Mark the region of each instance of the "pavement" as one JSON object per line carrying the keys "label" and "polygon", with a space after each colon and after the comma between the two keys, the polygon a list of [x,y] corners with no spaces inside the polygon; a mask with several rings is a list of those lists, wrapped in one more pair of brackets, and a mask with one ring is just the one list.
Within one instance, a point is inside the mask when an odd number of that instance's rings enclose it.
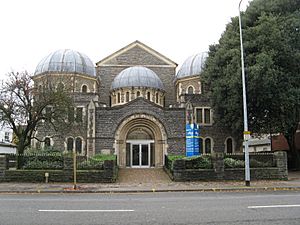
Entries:
{"label": "pavement", "polygon": [[265,180],[251,181],[250,187],[246,186],[244,181],[209,181],[187,182],[177,182],[171,181],[167,174],[161,169],[120,169],[118,181],[114,183],[76,183],[76,190],[73,183],[24,183],[6,182],[0,183],[0,193],[130,193],[153,192],[186,192],[190,191],[199,192],[214,192],[249,191],[253,192],[264,191],[300,191],[300,171],[290,171],[288,180]]}

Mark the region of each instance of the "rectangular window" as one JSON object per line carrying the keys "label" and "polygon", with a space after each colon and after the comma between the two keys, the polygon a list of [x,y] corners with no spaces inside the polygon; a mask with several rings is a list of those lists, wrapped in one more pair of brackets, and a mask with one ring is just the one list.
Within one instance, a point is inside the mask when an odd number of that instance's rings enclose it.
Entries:
{"label": "rectangular window", "polygon": [[197,108],[196,111],[196,122],[200,124],[204,123],[203,122],[203,117],[202,119],[203,115],[203,112],[202,114],[203,109],[201,108]]}
{"label": "rectangular window", "polygon": [[76,122],[82,122],[83,120],[83,108],[82,107],[78,107],[77,109],[76,107]]}
{"label": "rectangular window", "polygon": [[199,124],[206,124],[210,125],[212,123],[211,118],[211,109],[209,108],[196,108],[196,122]]}
{"label": "rectangular window", "polygon": [[210,124],[211,122],[211,120],[210,115],[211,117],[210,109],[206,109],[208,108],[204,109],[204,123],[206,124]]}

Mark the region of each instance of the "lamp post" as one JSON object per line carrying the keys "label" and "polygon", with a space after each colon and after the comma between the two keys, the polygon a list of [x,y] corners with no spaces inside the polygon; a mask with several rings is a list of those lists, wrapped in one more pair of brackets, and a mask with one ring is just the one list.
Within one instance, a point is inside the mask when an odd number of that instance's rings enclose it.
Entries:
{"label": "lamp post", "polygon": [[77,159],[76,148],[75,151],[73,153],[73,189],[76,190],[77,188]]}
{"label": "lamp post", "polygon": [[242,33],[241,16],[240,7],[243,0],[240,0],[239,5],[239,25],[240,37],[241,53],[241,57],[242,77],[243,97],[243,106],[244,126],[244,130],[243,135],[244,139],[245,157],[245,184],[246,186],[250,186],[250,175],[249,156],[249,145],[248,141],[250,138],[250,133],[248,130],[247,108],[246,93],[245,74],[244,63],[243,44]]}

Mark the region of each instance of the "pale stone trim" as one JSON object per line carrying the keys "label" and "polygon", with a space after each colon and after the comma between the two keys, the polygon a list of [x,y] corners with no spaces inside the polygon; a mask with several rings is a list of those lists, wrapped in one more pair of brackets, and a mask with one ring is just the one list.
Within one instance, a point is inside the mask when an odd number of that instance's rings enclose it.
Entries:
{"label": "pale stone trim", "polygon": [[[163,107],[163,102],[164,92],[160,90],[152,88],[148,88],[142,87],[141,88],[137,87],[131,88],[133,87],[129,87],[125,88],[122,88],[117,90],[113,90],[111,93],[111,105],[112,107],[126,104],[139,97],[143,97],[143,98],[147,99],[155,104]],[[126,98],[126,92],[129,92],[129,100],[127,103]],[[157,92],[159,97],[158,102],[156,102],[156,94]],[[148,92],[150,93],[150,99],[147,98]],[[120,103],[118,100],[118,94],[120,94]],[[137,96],[137,93],[140,92],[140,96]]]}
{"label": "pale stone trim", "polygon": [[234,138],[231,136],[227,136],[229,137],[226,137],[224,144],[225,147],[224,152],[227,153],[228,153],[227,150],[227,141],[228,139],[232,139],[232,153],[236,152],[235,151],[236,144]]}
{"label": "pale stone trim", "polygon": [[[82,91],[83,86],[86,86],[87,87],[87,91],[85,93],[90,93],[90,89],[88,84],[84,83],[83,82],[80,88],[80,92],[83,93],[85,92]],[[94,85],[95,87],[95,82]]]}
{"label": "pale stone trim", "polygon": [[186,94],[190,94],[188,92],[188,90],[190,87],[193,89],[192,94],[195,94],[195,87],[193,85],[189,85],[186,90]]}
{"label": "pale stone trim", "polygon": [[[207,106],[198,106],[194,108],[194,112],[195,122],[200,125],[205,126],[212,126],[213,124],[213,111],[211,107]],[[205,123],[205,121],[204,123],[205,119],[204,109],[210,109],[210,123]],[[197,117],[197,109],[202,109],[202,123],[198,123],[197,120],[198,122]]]}
{"label": "pale stone trim", "polygon": [[115,151],[118,157],[118,164],[121,168],[126,166],[126,139],[128,134],[132,128],[137,127],[145,127],[151,130],[154,136],[155,146],[155,167],[162,167],[164,164],[164,155],[167,154],[167,137],[165,129],[161,122],[153,116],[145,114],[135,114],[123,120],[118,127],[115,133],[115,143],[114,145]]}
{"label": "pale stone trim", "polygon": [[204,137],[202,137],[203,148],[201,149],[203,149],[203,153],[205,153],[205,148],[206,146],[205,141],[208,139],[210,139],[211,143],[211,153],[215,152],[214,151],[214,141],[212,137],[208,136]]}

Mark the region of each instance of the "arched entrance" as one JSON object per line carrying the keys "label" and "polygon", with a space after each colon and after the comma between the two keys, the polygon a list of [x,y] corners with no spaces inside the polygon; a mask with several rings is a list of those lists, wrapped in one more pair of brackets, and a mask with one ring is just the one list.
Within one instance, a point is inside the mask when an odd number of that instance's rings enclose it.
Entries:
{"label": "arched entrance", "polygon": [[165,129],[159,120],[152,116],[143,114],[140,114],[131,116],[123,121],[119,126],[116,132],[115,137],[115,149],[118,156],[118,163],[120,167],[146,168],[151,167],[162,167],[164,162],[163,157],[167,150],[166,135]]}

